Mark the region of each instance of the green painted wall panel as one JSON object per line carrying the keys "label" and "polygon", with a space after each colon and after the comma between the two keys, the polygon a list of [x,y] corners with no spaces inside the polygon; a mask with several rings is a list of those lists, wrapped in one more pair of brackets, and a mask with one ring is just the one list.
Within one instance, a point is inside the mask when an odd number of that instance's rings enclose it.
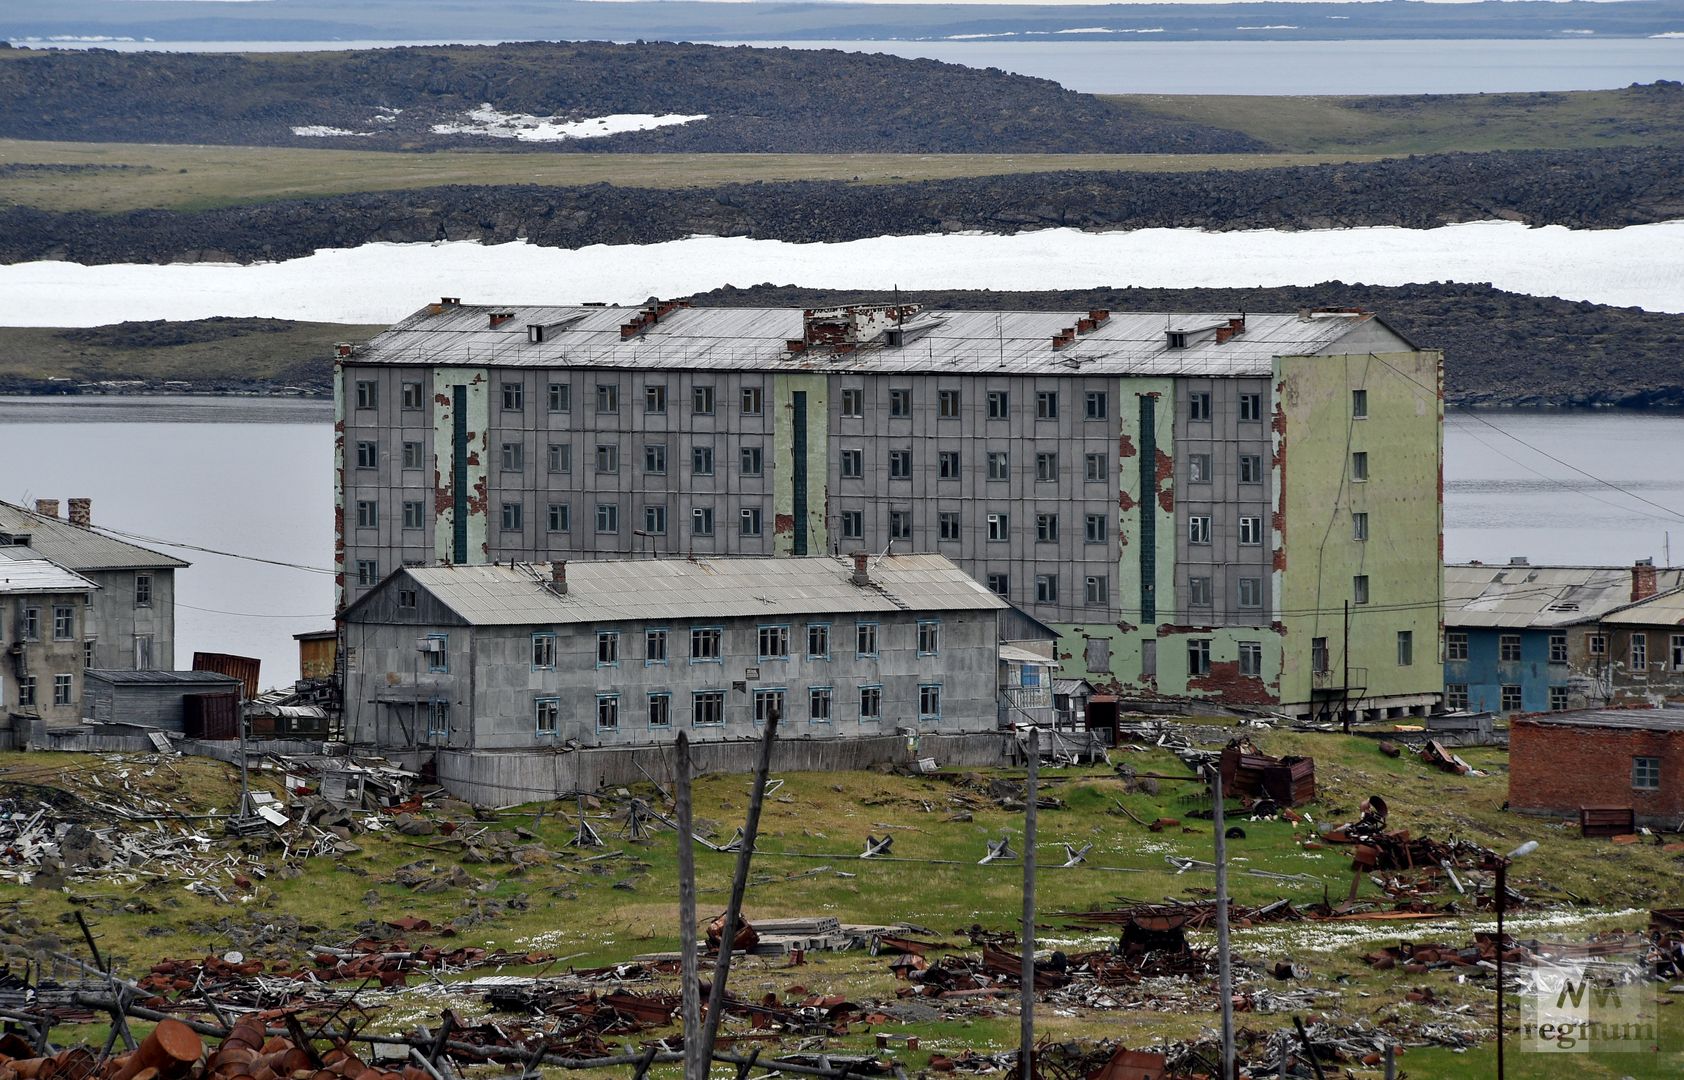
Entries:
{"label": "green painted wall panel", "polygon": [[796,527],[794,395],[799,391],[805,395],[806,429],[805,539],[807,554],[822,554],[829,551],[828,521],[829,433],[829,378],[824,374],[791,373],[773,377],[774,430],[774,552],[779,555],[794,555]]}
{"label": "green painted wall panel", "polygon": [[[453,562],[457,529],[456,494],[465,492],[468,509],[465,532],[467,564],[479,564],[488,561],[489,377],[485,368],[442,367],[433,369],[433,447],[435,500],[434,559]],[[453,444],[456,421],[453,387],[465,386],[466,414],[465,474],[458,475]]]}

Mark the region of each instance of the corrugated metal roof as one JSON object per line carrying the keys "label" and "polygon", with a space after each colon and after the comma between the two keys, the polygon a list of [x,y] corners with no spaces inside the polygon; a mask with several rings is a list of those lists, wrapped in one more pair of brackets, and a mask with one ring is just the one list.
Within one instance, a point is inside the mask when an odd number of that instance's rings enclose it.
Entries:
{"label": "corrugated metal roof", "polygon": [[[828,557],[583,561],[567,563],[568,590],[560,596],[549,589],[550,565],[460,565],[410,568],[402,572],[471,625],[546,625],[650,620],[879,613],[899,611],[1000,610],[1008,605],[941,555],[893,555],[871,560],[871,587],[851,583],[852,561]],[[346,612],[349,617],[363,605],[361,601]]]}
{"label": "corrugated metal roof", "polygon": [[[1630,602],[1633,567],[1600,567],[1464,564],[1447,564],[1444,568],[1444,622],[1447,627],[1498,628],[1524,629],[1564,626],[1602,616]],[[1684,584],[1684,569],[1656,568],[1659,589],[1674,589]]]}
{"label": "corrugated metal roof", "polygon": [[1684,708],[1643,708],[1631,709],[1589,710],[1574,712],[1560,712],[1517,719],[1514,723],[1532,723],[1551,726],[1578,726],[1632,729],[1677,731],[1684,730]]}
{"label": "corrugated metal roof", "polygon": [[0,562],[0,595],[88,593],[98,588],[94,583],[47,560],[37,559],[8,559]]}
{"label": "corrugated metal roof", "polygon": [[61,519],[47,517],[17,505],[0,501],[0,532],[31,534],[30,546],[44,557],[77,571],[118,569],[183,568],[190,564],[185,561],[75,525]]}
{"label": "corrugated metal roof", "polygon": [[240,680],[219,673],[203,671],[136,670],[112,669],[89,669],[85,671],[86,677],[118,685],[210,685],[233,688],[240,686]]}
{"label": "corrugated metal roof", "polygon": [[1671,626],[1684,625],[1684,589],[1673,588],[1669,591],[1663,591],[1645,600],[1629,604],[1603,616],[1599,621],[1607,624],[1641,626]]}
{"label": "corrugated metal roof", "polygon": [[[421,309],[358,350],[353,363],[480,366],[723,369],[813,371],[1010,373],[1172,376],[1268,376],[1275,356],[1329,354],[1349,332],[1376,321],[1371,314],[1245,314],[1245,331],[1218,345],[1213,330],[1236,313],[1115,312],[1095,329],[1057,350],[1051,337],[1077,324],[1088,312],[974,311],[922,311],[910,318],[906,343],[890,347],[881,336],[852,352],[836,354],[822,348],[791,355],[786,342],[803,338],[803,311],[795,308],[679,308],[629,340],[622,340],[620,327],[639,313],[639,307],[459,306]],[[1166,333],[1173,329],[1198,335],[1183,348],[1171,348]],[[557,326],[539,342],[529,340],[529,325]],[[491,313],[513,315],[493,328]],[[1399,337],[1398,350],[1413,348]]]}

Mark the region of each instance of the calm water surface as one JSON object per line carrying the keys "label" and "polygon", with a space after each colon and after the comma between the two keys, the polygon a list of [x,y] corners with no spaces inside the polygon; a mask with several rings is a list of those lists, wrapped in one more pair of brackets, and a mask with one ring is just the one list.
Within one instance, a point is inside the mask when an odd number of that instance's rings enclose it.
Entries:
{"label": "calm water surface", "polygon": [[[1684,39],[1249,41],[1066,40],[1049,36],[1036,39],[716,42],[726,44],[873,52],[932,59],[1050,79],[1081,92],[1278,95],[1518,92],[1614,88],[1659,79],[1684,79]],[[447,44],[441,41],[173,42],[52,42],[56,48],[94,47],[124,51],[259,52],[325,50]],[[1152,29],[1109,7],[1080,23],[1120,32]]]}
{"label": "calm water surface", "polygon": [[[297,569],[154,543],[194,563],[178,577],[178,664],[187,666],[195,649],[262,657],[264,684],[286,684],[298,676],[293,633],[329,626],[333,604],[332,563],[332,408],[324,402],[248,399],[170,398],[0,399],[0,460],[10,463],[0,478],[0,499],[29,504],[35,497],[92,497],[95,523],[145,536],[312,568]],[[1684,554],[1684,475],[1656,464],[1684,459],[1684,417],[1665,414],[1452,412],[1446,421],[1446,557],[1454,561],[1528,556],[1533,563],[1625,563],[1640,557],[1665,558],[1670,537]]]}

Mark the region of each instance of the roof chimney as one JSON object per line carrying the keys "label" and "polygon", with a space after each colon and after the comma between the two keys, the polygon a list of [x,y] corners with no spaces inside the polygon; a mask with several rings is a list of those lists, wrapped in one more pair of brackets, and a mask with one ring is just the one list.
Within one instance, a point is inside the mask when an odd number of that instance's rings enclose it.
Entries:
{"label": "roof chimney", "polygon": [[566,569],[566,561],[552,561],[551,566],[551,576],[550,589],[557,595],[566,595],[568,591],[568,585]]}
{"label": "roof chimney", "polygon": [[37,514],[46,517],[57,519],[59,515],[59,499],[37,499],[35,506]]}
{"label": "roof chimney", "polygon": [[68,503],[68,520],[71,525],[86,529],[91,527],[91,498],[69,498]]}
{"label": "roof chimney", "polygon": [[1509,559],[1508,565],[1517,567],[1522,566],[1529,566],[1529,559],[1525,556],[1514,556]]}
{"label": "roof chimney", "polygon": [[1636,602],[1652,597],[1657,593],[1657,574],[1652,558],[1636,560],[1632,568],[1631,601]]}
{"label": "roof chimney", "polygon": [[871,584],[868,567],[868,555],[864,552],[857,552],[853,554],[854,568],[850,579],[853,585],[864,587]]}

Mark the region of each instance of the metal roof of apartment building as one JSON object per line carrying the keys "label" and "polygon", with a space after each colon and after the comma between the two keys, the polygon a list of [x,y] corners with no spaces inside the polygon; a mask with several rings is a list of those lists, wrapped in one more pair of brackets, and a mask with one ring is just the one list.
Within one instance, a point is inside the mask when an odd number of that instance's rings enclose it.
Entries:
{"label": "metal roof of apartment building", "polygon": [[0,561],[0,595],[62,594],[67,593],[88,593],[98,588],[96,584],[75,573],[44,559],[35,558],[22,560],[10,559]]}
{"label": "metal roof of apartment building", "polygon": [[1684,625],[1684,588],[1672,588],[1640,601],[1629,603],[1603,615],[1597,621],[1604,624],[1636,626],[1673,626]]}
{"label": "metal roof of apartment building", "polygon": [[503,564],[412,567],[397,572],[346,610],[347,619],[403,573],[469,625],[514,626],[682,619],[686,620],[831,614],[864,614],[902,611],[1001,610],[1010,606],[940,555],[918,554],[871,558],[868,586],[852,584],[853,561],[828,557],[578,561],[566,563],[567,592],[559,594],[551,588],[551,564]]}
{"label": "metal roof of apartment building", "polygon": [[1591,710],[1539,714],[1516,719],[1515,723],[1529,723],[1549,726],[1588,727],[1670,731],[1684,731],[1684,707],[1647,708]]}
{"label": "metal roof of apartment building", "polygon": [[92,571],[126,569],[167,569],[185,568],[191,564],[177,558],[108,536],[96,531],[10,503],[0,502],[0,533],[12,535],[27,534],[30,538],[28,546],[45,558],[77,571]]}
{"label": "metal roof of apartment building", "polygon": [[[1443,620],[1446,627],[1533,629],[1565,626],[1599,617],[1631,603],[1634,567],[1536,566],[1523,563],[1504,564],[1446,564],[1444,568]],[[1684,587],[1684,569],[1656,568],[1657,586],[1664,590]]]}
{"label": "metal roof of apartment building", "polygon": [[[1364,329],[1363,342],[1348,351],[1368,353],[1377,334],[1391,352],[1416,348],[1370,312],[1342,311],[1243,315],[1243,331],[1218,334],[1238,313],[1109,312],[1090,329],[1076,332],[1090,312],[918,310],[894,326],[903,342],[891,345],[887,324],[874,325],[856,347],[845,352],[822,347],[792,351],[790,344],[804,339],[806,318],[802,308],[666,308],[637,332],[623,337],[622,327],[649,309],[633,307],[431,305],[408,317],[351,354],[354,363],[453,366],[638,368],[836,372],[922,372],[1124,376],[1266,376],[1276,356],[1336,354],[1340,340]],[[1056,348],[1052,339],[1068,329],[1070,342]],[[1185,345],[1171,346],[1170,332],[1182,334]]]}

